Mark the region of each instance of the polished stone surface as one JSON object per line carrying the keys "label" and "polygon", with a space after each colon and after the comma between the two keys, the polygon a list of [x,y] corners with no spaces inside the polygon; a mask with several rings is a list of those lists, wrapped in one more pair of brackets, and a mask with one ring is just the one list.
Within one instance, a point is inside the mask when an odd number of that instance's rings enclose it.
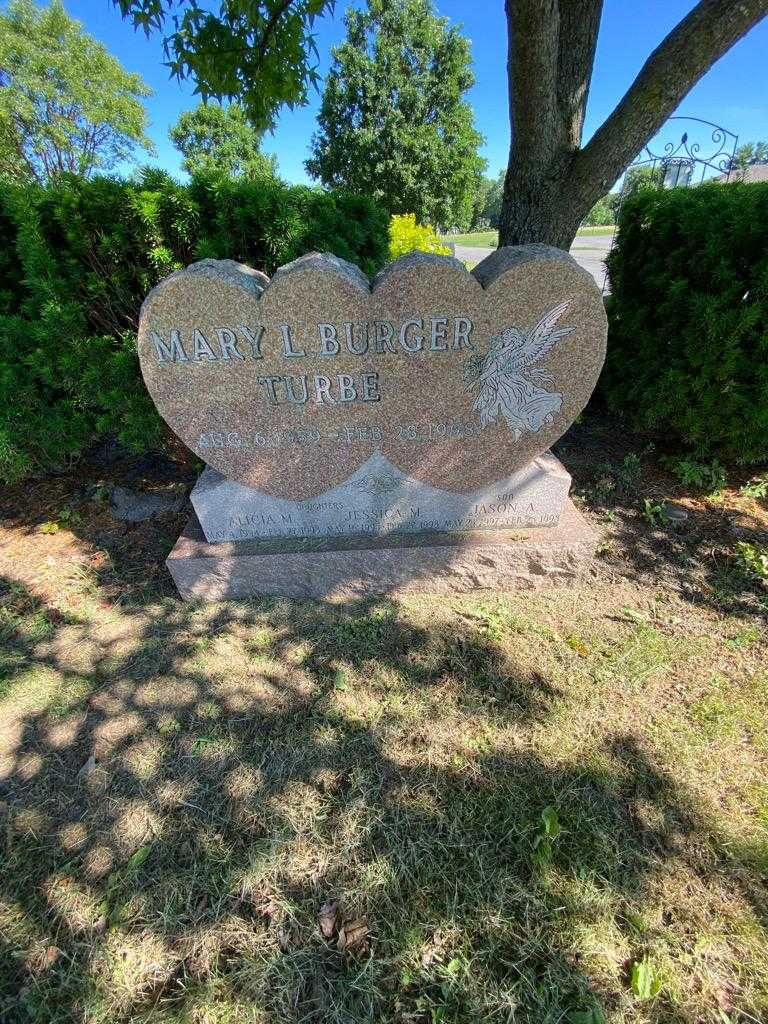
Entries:
{"label": "polished stone surface", "polygon": [[596,383],[604,357],[607,325],[602,300],[592,278],[563,251],[539,245],[498,249],[470,274],[456,259],[420,253],[408,255],[384,268],[371,287],[359,269],[330,255],[312,254],[278,270],[271,280],[232,261],[205,261],[170,276],[150,293],[141,311],[139,354],[146,383],[158,409],[178,436],[211,466],[228,478],[280,498],[305,502],[341,484],[378,452],[402,473],[432,487],[467,494],[510,476],[546,451],[584,407]]}
{"label": "polished stone surface", "polygon": [[208,542],[277,537],[316,537],[357,534],[383,536],[392,533],[433,531],[502,530],[536,526],[555,526],[567,498],[571,479],[561,463],[547,452],[504,480],[467,495],[438,489],[403,474],[377,451],[346,481],[312,499],[301,501],[276,498],[227,479],[211,467],[204,470],[191,494],[192,505]]}

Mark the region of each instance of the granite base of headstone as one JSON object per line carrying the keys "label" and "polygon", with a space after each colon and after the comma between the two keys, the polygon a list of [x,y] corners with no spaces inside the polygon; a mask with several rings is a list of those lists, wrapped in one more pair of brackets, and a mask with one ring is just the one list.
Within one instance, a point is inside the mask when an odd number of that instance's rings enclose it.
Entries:
{"label": "granite base of headstone", "polygon": [[586,405],[603,363],[607,325],[602,300],[592,278],[565,253],[544,245],[500,248],[470,273],[454,258],[412,253],[387,266],[371,284],[357,268],[329,254],[312,254],[279,269],[271,279],[231,261],[204,261],[170,276],[148,295],[140,316],[139,353],[145,380],[159,411],[184,442],[208,464],[190,496],[195,513],[166,562],[183,598],[217,599],[256,596],[345,599],[364,595],[525,588],[578,578],[590,564],[598,540],[568,498],[570,476],[548,449]]}
{"label": "granite base of headstone", "polygon": [[518,589],[575,579],[590,565],[598,539],[568,498],[571,477],[555,457],[548,452],[502,481],[466,495],[431,487],[404,475],[377,452],[346,482],[308,501],[280,499],[228,479],[207,467],[190,496],[196,513],[166,562],[180,593],[186,598],[222,599],[266,595],[294,598],[346,599],[386,593],[457,593],[481,589]]}
{"label": "granite base of headstone", "polygon": [[573,583],[587,571],[596,551],[597,536],[571,502],[567,500],[557,526],[467,533],[392,533],[382,536],[349,535],[323,538],[256,540],[208,543],[194,515],[166,561],[167,565],[182,598],[216,600],[270,595],[295,599],[317,598],[339,601],[384,594],[401,595],[418,593],[455,594],[481,590],[533,589],[551,583]]}

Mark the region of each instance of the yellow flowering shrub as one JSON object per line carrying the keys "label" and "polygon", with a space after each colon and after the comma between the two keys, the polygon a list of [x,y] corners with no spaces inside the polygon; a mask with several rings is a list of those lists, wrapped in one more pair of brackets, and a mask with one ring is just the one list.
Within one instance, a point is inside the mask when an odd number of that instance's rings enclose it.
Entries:
{"label": "yellow flowering shrub", "polygon": [[450,254],[450,249],[442,244],[433,227],[429,225],[421,225],[417,223],[415,213],[391,216],[389,227],[389,259],[393,260],[400,256],[413,250],[418,250],[431,253]]}

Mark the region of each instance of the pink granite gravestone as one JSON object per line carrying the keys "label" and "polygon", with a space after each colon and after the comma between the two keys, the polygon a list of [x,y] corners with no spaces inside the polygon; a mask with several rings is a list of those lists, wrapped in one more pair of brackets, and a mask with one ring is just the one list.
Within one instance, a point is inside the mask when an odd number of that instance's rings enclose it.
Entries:
{"label": "pink granite gravestone", "polygon": [[[566,501],[570,478],[548,451],[587,403],[604,360],[607,325],[601,296],[592,279],[569,255],[545,245],[500,248],[470,273],[454,258],[414,252],[386,266],[372,284],[356,267],[328,254],[312,254],[279,269],[272,279],[232,261],[204,261],[171,275],[151,292],[142,307],[138,350],[146,384],[161,414],[176,434],[209,465],[191,496],[198,515],[168,561],[182,593],[233,596],[266,592],[302,596],[416,589],[466,589],[470,575],[455,572],[457,562],[475,564],[489,544],[500,568],[495,586],[513,586],[576,571],[592,555],[593,537]],[[567,508],[568,536],[560,543],[563,508]],[[291,564],[290,579],[274,567]]]}

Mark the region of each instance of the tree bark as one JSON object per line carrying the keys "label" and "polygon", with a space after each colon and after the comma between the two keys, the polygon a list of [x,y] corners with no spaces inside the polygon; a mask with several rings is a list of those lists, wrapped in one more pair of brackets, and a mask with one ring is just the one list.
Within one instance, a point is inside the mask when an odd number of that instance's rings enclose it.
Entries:
{"label": "tree bark", "polygon": [[654,136],[692,87],[717,59],[768,13],[768,0],[701,0],[652,53],[627,93],[584,148],[580,148],[603,0],[505,0],[508,35],[508,75],[511,140],[499,231],[500,246],[540,241],[568,249],[581,222],[596,201],[605,194],[645,144]]}

